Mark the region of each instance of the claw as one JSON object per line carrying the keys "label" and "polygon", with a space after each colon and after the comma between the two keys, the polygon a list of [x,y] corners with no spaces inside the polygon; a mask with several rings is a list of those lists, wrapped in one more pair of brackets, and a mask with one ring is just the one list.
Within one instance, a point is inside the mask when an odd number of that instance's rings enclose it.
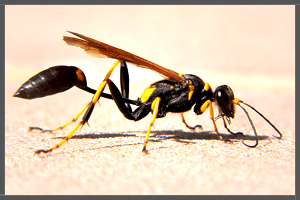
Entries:
{"label": "claw", "polygon": [[52,130],[47,129],[43,129],[39,127],[29,127],[29,130],[27,131],[38,130],[42,132],[48,132],[52,133]]}
{"label": "claw", "polygon": [[51,152],[52,150],[53,149],[43,150],[45,149],[41,149],[36,151],[35,150],[35,155],[38,155],[36,154],[40,155],[42,153],[46,154]]}

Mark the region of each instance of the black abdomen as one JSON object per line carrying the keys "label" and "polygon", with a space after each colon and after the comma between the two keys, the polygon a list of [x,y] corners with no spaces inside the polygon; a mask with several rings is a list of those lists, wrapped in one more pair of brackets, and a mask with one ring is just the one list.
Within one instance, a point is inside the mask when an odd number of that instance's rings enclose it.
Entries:
{"label": "black abdomen", "polygon": [[[71,66],[55,66],[42,71],[39,73],[32,77],[21,86],[14,95],[14,97],[18,97],[26,99],[31,99],[38,98],[46,96],[51,95],[68,90],[75,85],[78,81],[77,73],[82,71],[79,68]],[[85,86],[86,84],[85,78],[84,76]]]}

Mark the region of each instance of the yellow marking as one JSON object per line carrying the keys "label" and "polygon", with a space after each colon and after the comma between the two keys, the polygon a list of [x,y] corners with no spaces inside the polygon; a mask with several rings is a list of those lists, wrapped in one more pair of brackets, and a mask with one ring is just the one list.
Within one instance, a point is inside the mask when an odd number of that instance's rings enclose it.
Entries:
{"label": "yellow marking", "polygon": [[188,95],[188,100],[190,100],[194,92],[195,91],[190,91]]}
{"label": "yellow marking", "polygon": [[204,113],[209,105],[212,103],[210,102],[212,101],[208,100],[206,101],[201,105],[200,109],[201,113]]}
{"label": "yellow marking", "polygon": [[179,74],[179,76],[183,76],[185,74]]}
{"label": "yellow marking", "polygon": [[[150,121],[150,125],[148,129],[147,133],[145,137],[143,148],[143,152],[146,152],[146,148],[148,141],[151,129],[154,124],[154,123],[156,119],[159,108],[159,104],[161,100],[161,98],[160,97],[156,97],[154,101],[153,102],[152,101],[151,108],[153,111],[153,113]],[[153,110],[152,108],[153,107]]]}
{"label": "yellow marking", "polygon": [[192,82],[192,81],[189,80],[189,91],[190,91],[188,95],[188,100],[190,100],[191,99],[194,92],[194,86]]}
{"label": "yellow marking", "polygon": [[147,88],[146,88],[140,98],[141,98],[141,100],[144,104],[149,99],[153,92],[156,88],[155,86]]}
{"label": "yellow marking", "polygon": [[241,100],[237,98],[236,98],[232,100],[232,103],[236,104],[241,102]]}
{"label": "yellow marking", "polygon": [[207,91],[211,88],[209,84],[207,83],[205,83],[204,87],[205,91]]}
{"label": "yellow marking", "polygon": [[76,74],[78,79],[80,82],[84,82],[86,79],[84,73],[83,74],[82,70],[78,69],[77,71],[76,69]]}

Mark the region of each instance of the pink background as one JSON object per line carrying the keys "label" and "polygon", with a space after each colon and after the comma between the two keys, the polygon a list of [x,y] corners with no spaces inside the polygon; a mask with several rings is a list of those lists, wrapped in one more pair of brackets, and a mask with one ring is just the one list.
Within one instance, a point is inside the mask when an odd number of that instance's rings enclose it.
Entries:
{"label": "pink background", "polygon": [[[272,85],[274,89],[283,88],[294,91],[295,57],[295,7],[287,5],[283,6],[272,5],[268,6],[140,6],[40,6],[5,6],[5,47],[6,79],[18,80],[20,84],[39,71],[54,65],[64,64],[77,66],[83,69],[91,86],[97,87],[99,83],[99,77],[103,77],[106,71],[113,61],[92,58],[80,50],[66,45],[62,40],[62,35],[69,35],[65,30],[77,32],[136,54],[180,73],[190,73],[198,75],[214,87],[224,83],[237,87],[258,89],[263,85]],[[132,69],[131,81],[145,81],[145,78],[137,79],[145,76],[149,77],[149,83],[160,78],[155,74],[144,70]]]}

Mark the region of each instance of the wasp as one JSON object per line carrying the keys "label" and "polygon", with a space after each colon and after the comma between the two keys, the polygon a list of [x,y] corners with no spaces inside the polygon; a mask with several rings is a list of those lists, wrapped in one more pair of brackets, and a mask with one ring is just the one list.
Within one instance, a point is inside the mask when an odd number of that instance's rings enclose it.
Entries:
{"label": "wasp", "polygon": [[[234,97],[234,93],[230,87],[226,85],[219,86],[213,91],[210,85],[197,76],[190,74],[181,74],[123,50],[109,45],[78,33],[67,31],[77,37],[64,36],[63,40],[69,45],[82,48],[85,52],[94,57],[103,58],[111,58],[117,60],[109,70],[104,79],[96,90],[87,86],[87,81],[84,72],[75,66],[55,66],[40,72],[31,78],[21,86],[13,96],[28,99],[34,99],[63,92],[75,86],[85,91],[93,94],[92,100],[86,104],[82,110],[70,121],[59,127],[51,130],[47,130],[37,127],[30,127],[30,130],[37,129],[44,132],[49,131],[50,132],[61,129],[74,122],[83,114],[82,119],[65,138],[54,147],[47,149],[41,149],[34,152],[37,154],[44,153],[48,153],[58,148],[64,143],[70,139],[77,129],[87,124],[95,106],[101,97],[113,100],[124,117],[130,120],[138,121],[142,119],[151,112],[152,114],[149,127],[144,140],[142,152],[148,153],[146,147],[148,142],[151,129],[154,125],[156,119],[165,117],[167,113],[180,113],[183,122],[187,128],[194,129],[200,125],[193,127],[189,126],[186,122],[183,113],[192,109],[196,115],[202,115],[208,108],[210,113],[210,118],[214,126],[214,130],[219,138],[223,139],[218,130],[215,120],[222,119],[225,127],[231,135],[242,135],[242,132],[233,132],[228,128],[227,123],[230,124],[230,120],[234,118],[235,114],[235,105],[237,105],[244,111],[253,130],[256,140],[254,145],[243,144],[249,147],[256,147],[258,144],[258,136],[254,125],[248,113],[242,104],[247,106],[260,115],[269,125],[275,129],[279,136],[273,136],[282,139],[282,134],[268,119],[252,106],[239,99]],[[140,97],[135,100],[129,99],[129,75],[126,63],[130,63],[140,67],[152,70],[161,75],[164,79],[156,82],[147,87]],[[120,90],[110,78],[110,76],[118,64],[120,63]],[[215,117],[213,106],[213,102],[218,107],[219,115]],[[111,94],[102,92],[107,85]],[[138,106],[133,110],[131,105]]]}

